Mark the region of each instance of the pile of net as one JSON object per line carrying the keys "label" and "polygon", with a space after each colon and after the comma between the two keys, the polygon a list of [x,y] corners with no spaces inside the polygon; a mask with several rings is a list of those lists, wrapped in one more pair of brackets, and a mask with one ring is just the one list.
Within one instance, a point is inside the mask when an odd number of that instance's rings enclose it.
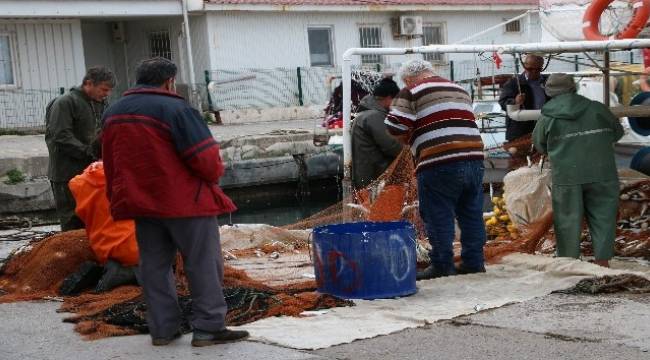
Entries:
{"label": "pile of net", "polygon": [[[418,208],[417,183],[414,173],[414,163],[413,158],[409,150],[405,149],[382,175],[367,187],[336,204],[306,219],[286,227],[290,229],[306,229],[324,225],[355,221],[390,221],[403,220],[411,222],[415,226],[416,230],[419,266],[428,261],[427,250],[429,246],[423,223],[419,215]],[[546,216],[539,219],[517,233],[516,237],[493,239],[486,244],[485,251],[486,262],[495,263],[502,257],[511,253],[518,252],[533,253],[541,236],[552,226],[552,217]],[[454,245],[456,262],[460,260],[460,245],[457,238]],[[522,148],[529,148],[530,142],[528,138],[528,146],[521,145]],[[344,220],[344,211],[346,215],[348,220]]]}
{"label": "pile of net", "polygon": [[621,274],[623,275],[607,276],[584,279],[573,287],[565,290],[556,291],[556,293],[569,294],[591,294],[589,295],[599,294],[625,292],[636,293],[650,293],[650,280],[642,276],[631,274]]}
{"label": "pile of net", "polygon": [[[319,226],[354,221],[388,221],[405,220],[414,224],[416,229],[419,265],[428,260],[427,251],[429,246],[423,224],[418,211],[417,183],[414,173],[414,162],[411,154],[406,148],[382,175],[367,187],[336,204],[306,219],[286,227],[290,229],[307,229]],[[515,252],[552,254],[555,249],[555,240],[552,229],[553,223],[552,211],[538,211],[524,222],[514,221],[507,216],[502,198],[493,197],[494,209],[486,219],[488,231],[493,235],[488,238],[484,251],[486,262],[495,264],[504,256]],[[615,252],[616,256],[650,257],[650,231],[648,227],[650,223],[650,179],[630,184],[621,190],[621,202]],[[504,148],[511,154],[511,167],[522,168],[535,163],[540,163],[541,155],[532,149],[530,135],[505,144]],[[592,255],[591,244],[585,225],[582,247],[584,255]],[[460,261],[460,244],[457,238],[454,244],[455,260]]]}
{"label": "pile of net", "polygon": [[[76,313],[68,321],[77,324],[74,329],[89,339],[144,333],[148,332],[145,319],[146,308],[140,287],[134,286],[123,286],[106,293],[97,294],[88,292],[75,297],[58,297],[58,290],[65,278],[76,271],[83,262],[96,260],[90,247],[84,230],[60,233],[39,241],[35,241],[13,254],[0,271],[0,303],[45,299],[63,301],[61,311]],[[238,325],[273,316],[301,316],[302,312],[341,306],[351,306],[351,302],[315,292],[316,285],[314,280],[305,280],[281,286],[271,286],[250,278],[244,271],[225,265],[224,276],[224,291],[229,308],[226,320],[228,325]],[[183,272],[182,262],[179,256],[175,268],[179,298],[186,320],[191,314],[191,305],[186,277]],[[264,244],[266,239],[252,237],[236,240],[242,246]],[[183,331],[190,331],[185,319]],[[290,246],[286,244],[281,251],[289,251]],[[292,239],[286,238],[287,243]]]}

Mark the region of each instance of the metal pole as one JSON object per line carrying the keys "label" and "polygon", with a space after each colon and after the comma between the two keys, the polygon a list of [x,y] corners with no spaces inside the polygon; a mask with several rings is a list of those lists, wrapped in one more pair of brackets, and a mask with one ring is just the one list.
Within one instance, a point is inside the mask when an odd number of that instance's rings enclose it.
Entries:
{"label": "metal pole", "polygon": [[519,71],[520,73],[519,63],[519,59],[516,54],[513,54],[513,59],[515,67],[515,73],[518,77]]}
{"label": "metal pole", "polygon": [[603,69],[603,103],[608,107],[610,107],[610,68],[609,70],[610,64],[610,54],[609,50],[604,52],[603,60],[604,64]]}
{"label": "metal pole", "polygon": [[302,106],[304,105],[303,98],[302,81],[301,72],[301,68],[299,67],[297,67],[297,79],[298,93],[298,97],[299,105]]}
{"label": "metal pole", "polygon": [[[343,129],[343,144],[344,166],[343,187],[342,189],[344,202],[352,194],[351,175],[352,160],[351,129],[351,77],[352,57],[344,57],[342,69],[342,87]],[[344,210],[344,220],[349,219]]]}
{"label": "metal pole", "polygon": [[527,29],[527,33],[528,43],[531,43],[532,41],[532,26],[531,11],[527,11],[527,25],[526,23]]}
{"label": "metal pole", "polygon": [[211,80],[210,72],[209,70],[205,70],[204,72],[204,76],[206,89],[208,104],[208,108],[211,112],[213,110],[213,106],[211,98],[209,91],[209,84]]}
{"label": "metal pole", "polygon": [[193,58],[193,52],[191,42],[191,36],[189,22],[188,11],[188,7],[187,0],[181,0],[183,16],[185,39],[187,51],[189,74],[190,78],[189,80],[191,88],[192,95],[190,101],[191,104],[198,109],[200,109],[199,93],[197,87]]}
{"label": "metal pole", "polygon": [[455,80],[454,67],[454,62],[452,59],[450,62],[450,80],[453,82]]}
{"label": "metal pole", "polygon": [[125,69],[126,89],[127,89],[131,86],[130,81],[129,69],[128,48],[127,42],[125,39],[122,43],[123,47],[124,68]]}
{"label": "metal pole", "polygon": [[579,70],[579,59],[578,55],[574,55],[575,65],[575,71],[578,72]]}

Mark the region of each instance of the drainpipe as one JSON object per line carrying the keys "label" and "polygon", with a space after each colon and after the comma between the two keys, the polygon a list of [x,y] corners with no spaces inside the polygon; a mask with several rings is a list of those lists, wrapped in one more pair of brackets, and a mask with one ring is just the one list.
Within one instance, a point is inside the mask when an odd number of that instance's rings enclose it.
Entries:
{"label": "drainpipe", "polygon": [[181,0],[181,4],[182,8],[185,36],[185,40],[186,44],[190,79],[189,78],[191,89],[191,96],[190,103],[195,107],[200,110],[201,107],[199,99],[195,73],[194,68],[193,54],[191,42],[191,36],[189,23],[188,10],[188,5],[187,0]]}
{"label": "drainpipe", "polygon": [[[618,118],[625,117],[650,117],[650,106],[644,105],[635,105],[633,106],[621,106],[609,107],[612,114]],[[507,116],[514,121],[537,121],[541,116],[541,110],[520,110],[519,105],[513,105],[507,105]]]}

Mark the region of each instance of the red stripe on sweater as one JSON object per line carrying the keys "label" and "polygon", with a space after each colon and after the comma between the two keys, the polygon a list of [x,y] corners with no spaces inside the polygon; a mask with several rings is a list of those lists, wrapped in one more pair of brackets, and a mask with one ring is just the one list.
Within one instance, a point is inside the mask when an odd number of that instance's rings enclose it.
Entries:
{"label": "red stripe on sweater", "polygon": [[416,123],[416,129],[429,125],[435,122],[454,119],[460,119],[469,121],[474,122],[474,115],[471,111],[463,110],[451,109],[447,110],[435,112],[423,118],[418,119]]}
{"label": "red stripe on sweater", "polygon": [[147,121],[155,122],[157,126],[158,125],[170,130],[171,127],[165,122],[161,120],[151,117],[143,115],[127,114],[122,115],[117,115],[111,116],[106,119],[105,125],[108,126],[111,122],[115,121],[124,120],[133,120],[146,122]]}
{"label": "red stripe on sweater", "polygon": [[182,157],[185,157],[189,155],[201,147],[205,145],[213,143],[216,144],[216,142],[214,138],[210,137],[203,140],[192,146],[186,150],[182,153]]}

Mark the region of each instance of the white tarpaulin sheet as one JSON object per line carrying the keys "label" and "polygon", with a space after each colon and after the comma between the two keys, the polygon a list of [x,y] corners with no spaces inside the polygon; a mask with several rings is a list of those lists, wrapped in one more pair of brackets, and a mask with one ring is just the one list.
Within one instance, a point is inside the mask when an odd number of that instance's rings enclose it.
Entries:
{"label": "white tarpaulin sheet", "polygon": [[496,308],[509,303],[520,302],[548,294],[553,291],[572,287],[582,279],[596,276],[624,274],[631,271],[606,269],[586,262],[569,259],[519,254],[514,254],[504,258],[501,264],[489,266],[486,273],[449,277],[418,282],[418,292],[410,297],[369,301],[365,300],[355,301],[356,306],[330,309],[326,314],[306,318],[284,317],[268,318],[240,327],[250,331],[253,338],[265,342],[297,349],[317,349],[388,334],[408,328],[418,327],[430,323],[476,312],[475,308],[478,304],[480,309]]}

